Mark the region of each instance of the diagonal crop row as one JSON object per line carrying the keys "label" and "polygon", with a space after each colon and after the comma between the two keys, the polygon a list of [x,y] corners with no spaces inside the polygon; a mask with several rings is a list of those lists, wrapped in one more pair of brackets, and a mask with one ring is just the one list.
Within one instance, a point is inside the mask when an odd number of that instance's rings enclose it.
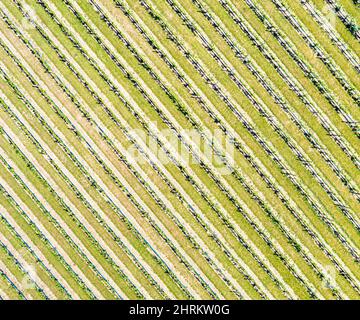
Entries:
{"label": "diagonal crop row", "polygon": [[[356,45],[356,39],[340,24],[336,28],[326,23],[319,31],[317,25],[324,17],[316,8],[321,0],[287,4],[287,0],[273,0],[264,4],[254,0],[237,3],[230,0],[184,0],[95,1],[91,0],[2,0],[0,7],[0,299],[225,299],[352,299],[360,294],[358,267],[360,255],[356,238],[360,229],[359,212],[360,194],[356,172],[360,165],[357,151],[359,94],[356,84],[359,57],[346,45]],[[357,17],[354,6],[346,4],[343,12],[350,18],[346,11]],[[330,0],[340,12],[339,0]]]}
{"label": "diagonal crop row", "polygon": [[[31,280],[34,286],[34,290],[28,290],[28,293],[24,293],[31,299],[43,299],[48,300],[49,298],[47,294],[43,288],[39,282],[43,282],[41,280],[35,279],[33,277],[24,267],[20,261],[14,256],[14,254],[2,240],[1,238],[0,241],[0,251],[8,257],[10,261],[9,262],[15,265],[18,269],[23,278],[28,276]],[[21,287],[21,283],[17,283],[17,287]],[[7,262],[1,262],[0,267],[1,269],[1,264],[5,264]],[[0,185],[0,190],[2,190],[2,185]],[[21,279],[17,279],[18,282]],[[7,276],[9,272],[10,271],[8,271]]]}
{"label": "diagonal crop row", "polygon": [[350,178],[346,177],[343,171],[335,161],[327,150],[325,146],[320,144],[319,140],[316,136],[301,119],[297,113],[292,109],[290,105],[278,92],[273,89],[274,85],[270,81],[265,78],[264,74],[259,71],[257,66],[248,58],[246,53],[239,48],[236,43],[221,26],[208,11],[198,1],[194,1],[204,15],[224,39],[232,50],[234,51],[236,55],[256,77],[261,84],[273,98],[276,103],[287,113],[288,113],[292,120],[302,132],[316,150],[318,150],[321,155],[344,184],[348,187],[350,191],[356,195],[358,194],[356,187],[350,182]]}
{"label": "diagonal crop row", "polygon": [[[0,263],[0,281],[2,281],[0,284],[0,288],[1,298],[4,300],[11,297],[20,299],[21,300],[26,300],[26,298],[16,285],[4,271]],[[13,296],[12,296],[9,291],[10,291],[11,288],[17,294]],[[6,284],[3,283],[5,282]]]}
{"label": "diagonal crop row", "polygon": [[327,132],[333,138],[343,151],[354,163],[359,169],[360,165],[360,162],[356,153],[350,145],[339,132],[337,128],[331,123],[330,119],[326,116],[322,110],[317,107],[310,97],[295,79],[291,77],[285,67],[269,50],[264,44],[257,39],[244,20],[234,8],[230,7],[228,3],[223,3],[223,6],[227,11],[233,20],[249,38],[254,44],[263,54],[266,59],[273,65],[275,69],[288,85],[290,88],[316,117]]}
{"label": "diagonal crop row", "polygon": [[51,268],[50,263],[46,258],[32,242],[23,231],[19,229],[19,228],[9,214],[2,212],[1,217],[2,222],[6,225],[6,227],[13,235],[19,242],[22,247],[27,249],[30,253],[37,263],[39,263],[52,280],[56,282],[56,286],[63,292],[66,297],[71,299],[78,298],[77,294],[76,294],[61,275],[55,270]]}
{"label": "diagonal crop row", "polygon": [[[38,235],[42,242],[44,242],[47,248],[49,248],[54,254],[58,261],[64,266],[66,271],[70,273],[75,280],[78,285],[86,291],[87,291],[91,298],[95,298],[89,288],[88,289],[83,281],[76,272],[78,272],[71,267],[72,262],[68,262],[69,260],[66,254],[62,253],[64,252],[58,245],[55,241],[51,241],[51,236],[49,240],[43,231],[40,231],[41,225],[35,225],[35,223],[30,216],[25,213],[21,208],[19,204],[7,193],[5,193],[11,205],[15,207],[20,216],[22,216],[27,225],[31,228],[36,235]],[[20,181],[18,176],[14,171],[14,176]]]}
{"label": "diagonal crop row", "polygon": [[[275,220],[287,237],[290,242],[296,246],[296,241],[290,236],[288,232],[284,230],[283,225],[285,224],[278,223],[278,218],[274,217],[273,212],[266,207],[266,205],[246,183],[242,179],[241,181],[244,186],[251,195],[267,213],[271,218]],[[138,56],[135,49],[131,47],[131,45],[123,37],[118,29],[109,21],[104,13],[100,7],[96,3],[96,9],[101,15],[101,17],[109,26],[119,38],[121,40],[122,40],[136,57],[140,63],[145,64],[143,58]],[[304,258],[312,267],[316,268],[309,258],[305,252]],[[153,72],[147,64],[143,67],[150,72]],[[187,117],[189,112],[182,106],[178,109],[185,110]],[[193,124],[193,118],[188,120]],[[318,274],[322,273],[317,270]]]}
{"label": "diagonal crop row", "polygon": [[343,54],[355,69],[358,72],[360,72],[360,64],[359,60],[357,56],[341,38],[333,28],[331,25],[322,15],[311,2],[304,1],[300,1],[301,4],[310,15],[316,22],[327,34],[331,40]]}
{"label": "diagonal crop row", "polygon": [[[30,258],[34,258],[34,256],[31,257],[32,253],[28,254],[25,254],[23,245],[25,244],[17,242],[18,238],[14,241],[13,237],[12,237],[7,233],[8,229],[1,232],[3,236],[1,240],[2,242],[11,253],[18,262],[22,265],[23,269],[26,273],[26,278],[22,279],[22,284],[26,284],[25,285],[29,290],[34,289],[34,285],[39,287],[40,290],[44,292],[46,299],[52,300],[58,298],[55,290],[57,284],[53,285],[52,281],[54,280],[52,274],[43,269],[44,265],[43,265],[41,260],[37,259],[36,264],[40,264],[40,268],[36,266],[29,266],[29,262]],[[10,231],[14,237],[13,230]],[[31,284],[31,287],[28,285]]]}
{"label": "diagonal crop row", "polygon": [[[77,161],[75,159],[72,160]],[[79,163],[79,165],[80,165],[80,164]]]}
{"label": "diagonal crop row", "polygon": [[[6,284],[4,289],[9,288],[13,289],[17,295],[20,299],[21,300],[28,300],[28,296],[23,290],[21,287],[21,283],[17,280],[16,276],[13,273],[13,269],[10,273],[10,271],[4,263],[0,259],[0,272],[1,280],[4,280]],[[4,296],[9,293],[8,292],[4,292]]]}
{"label": "diagonal crop row", "polygon": [[338,17],[341,21],[354,37],[358,40],[360,40],[360,27],[358,26],[356,21],[346,12],[344,8],[343,8],[338,4],[336,0],[326,0],[326,1],[329,5],[333,11]]}
{"label": "diagonal crop row", "polygon": [[[195,66],[202,74],[206,79],[207,83],[209,83],[236,116],[240,120],[243,125],[263,147],[272,158],[279,164],[283,167],[284,172],[291,172],[291,180],[297,181],[297,185],[301,185],[296,176],[291,169],[286,168],[281,158],[269,145],[256,131],[251,124],[246,116],[239,112],[234,104],[224,93],[217,83],[216,83],[209,77],[201,66],[198,61],[194,61]],[[293,144],[289,146],[294,149],[296,155],[300,161],[304,162],[305,167],[312,171],[312,175],[314,175],[313,169],[310,163],[302,157],[300,153],[296,149]],[[354,225],[355,226],[358,224],[351,213],[349,216],[347,208],[343,208],[343,205],[335,200],[336,196],[333,200]],[[320,180],[320,184],[324,186],[322,178],[315,173],[315,177]],[[268,117],[272,125],[276,125],[275,121],[273,117]],[[287,140],[287,137],[283,135],[282,131],[277,130],[278,133],[283,136],[284,140]],[[305,193],[305,187],[301,186],[301,190]],[[330,196],[333,196],[332,192],[328,189]],[[262,107],[258,103],[257,106]],[[326,220],[327,218],[323,215]]]}
{"label": "diagonal crop row", "polygon": [[179,137],[179,134],[178,135]]}
{"label": "diagonal crop row", "polygon": [[[346,91],[358,106],[360,102],[359,91],[348,80],[342,70],[341,71],[329,55],[326,54],[320,44],[313,39],[304,25],[300,24],[293,13],[288,9],[286,9],[281,1],[273,0],[272,1],[278,9],[281,14],[288,20],[295,29],[308,44],[311,49],[313,50],[316,57],[320,58],[321,60]],[[274,24],[270,17],[266,15],[254,1],[250,0],[246,0],[246,2],[265,26],[273,35],[276,39],[284,39],[281,31]],[[293,58],[294,54],[290,49],[295,45],[286,39],[282,43],[288,42],[286,45],[287,50]],[[309,64],[307,67],[307,74],[313,73]],[[324,80],[319,79],[319,75],[317,75],[318,83]],[[306,64],[304,60],[301,63]],[[327,86],[324,83],[323,86]]]}
{"label": "diagonal crop row", "polygon": [[[55,227],[61,232],[63,232],[64,236],[66,240],[70,242],[72,246],[79,251],[85,261],[88,260],[87,256],[82,252],[78,245],[79,244],[72,243],[69,241],[73,241],[73,240],[68,234],[64,234],[67,231],[64,231],[61,225],[59,225]],[[93,290],[96,294],[99,299],[101,295],[92,285],[92,292]],[[95,269],[94,271],[98,273],[101,279],[103,277],[102,276],[93,264],[91,268]],[[46,234],[48,238],[50,238],[50,234],[45,230],[47,229],[42,229],[42,232]],[[38,205],[40,205],[42,210],[46,210],[41,203],[38,202]],[[35,202],[40,201],[33,195],[32,197]],[[20,182],[24,188],[26,185],[25,183],[20,181]],[[66,257],[67,255],[63,252],[62,251],[62,256]],[[12,144],[16,147],[17,147],[12,140],[10,140]],[[58,221],[54,219],[56,224],[57,223],[61,224],[61,220],[59,223]],[[56,241],[51,239],[51,243],[56,243]],[[30,219],[35,220],[35,218],[33,215]],[[82,277],[86,279],[87,277],[82,274]],[[40,222],[36,222],[36,226],[38,226]],[[46,212],[44,212],[45,214],[50,215],[50,213]],[[14,176],[19,179],[19,175]],[[56,247],[60,250],[58,244]],[[7,191],[9,191],[10,190],[8,186]],[[89,285],[89,281],[87,281],[87,285]],[[78,270],[77,273],[81,273]],[[25,155],[28,157],[29,154]],[[66,228],[67,227],[63,225],[63,227],[65,227]],[[26,205],[24,204],[22,207]],[[52,218],[51,216],[48,218]],[[7,138],[11,139],[10,137]],[[106,283],[106,280],[102,280],[105,281]],[[19,203],[19,201],[16,202]],[[91,265],[91,263],[88,264]]]}
{"label": "diagonal crop row", "polygon": [[[134,24],[136,23],[127,10],[118,2],[117,1],[118,6],[123,10],[133,22]],[[153,45],[154,50],[158,51],[159,49],[152,39],[151,38],[147,38],[148,42]],[[271,187],[271,189],[275,190],[275,192],[276,194],[280,192],[278,190],[276,186],[277,185],[272,184]],[[142,34],[147,37],[145,33],[137,23],[137,26]],[[285,197],[281,199],[284,203],[288,203],[288,199]],[[264,173],[261,171],[259,172],[260,176],[264,178]],[[213,119],[218,123],[220,123],[219,119],[217,118]],[[249,154],[245,154],[246,158],[250,158]],[[170,66],[172,66],[174,67],[172,62],[169,62]],[[155,20],[159,21],[160,18],[158,16]],[[228,130],[224,128],[227,131],[224,131],[229,133],[229,131]],[[296,213],[296,211],[292,210],[293,213]],[[187,56],[190,56],[190,54],[187,54]],[[340,266],[338,263],[337,265],[340,267]],[[329,250],[327,253],[329,254]],[[174,37],[171,38],[174,39]],[[323,247],[323,245],[320,246]],[[163,52],[162,55],[163,57]]]}

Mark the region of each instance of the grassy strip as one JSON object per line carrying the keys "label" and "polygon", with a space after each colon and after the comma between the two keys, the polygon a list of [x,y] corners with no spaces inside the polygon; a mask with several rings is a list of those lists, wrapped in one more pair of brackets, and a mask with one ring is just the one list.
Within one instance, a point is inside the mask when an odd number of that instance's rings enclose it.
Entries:
{"label": "grassy strip", "polygon": [[337,16],[351,34],[358,40],[360,39],[360,27],[357,20],[354,19],[336,0],[326,0],[326,2],[331,9]]}
{"label": "grassy strip", "polygon": [[[48,234],[47,239],[50,231],[51,235],[57,240],[53,240],[61,244],[62,254],[64,256],[64,250],[67,254],[71,247],[69,249],[69,245],[73,247],[75,250],[79,251],[79,247],[75,244],[71,242],[71,238],[63,231],[60,225],[56,225],[57,221],[49,215],[49,213],[45,212],[45,217],[43,217],[42,211],[39,215],[39,209],[36,203],[38,200],[31,194],[29,195],[23,191],[27,191],[25,184],[18,185],[16,180],[10,176],[6,176],[8,180],[21,200],[30,208],[33,215],[27,216],[28,215],[22,216],[35,226],[35,223],[31,220],[37,219],[41,222],[45,229],[47,234]],[[96,277],[93,273],[91,268],[87,269],[89,267],[88,264],[81,259],[82,252],[80,251],[80,255],[78,259],[75,258],[76,260],[76,269],[79,270],[78,267],[82,270],[88,270],[86,274],[86,278],[91,279],[92,283]],[[104,290],[105,295],[104,296],[110,298],[108,299],[115,297],[102,287],[99,291]],[[24,212],[17,202],[13,199],[12,204],[16,206],[19,212],[25,213]],[[91,292],[82,281],[82,280],[77,277],[78,281],[77,282],[83,287]],[[71,253],[72,260],[73,258],[78,256],[77,255],[76,251]],[[58,235],[57,232],[63,233],[65,239]],[[27,163],[28,168],[32,169],[30,163]],[[31,180],[36,184],[36,177]],[[71,261],[72,268],[74,268],[75,264]],[[55,229],[54,228],[51,223],[55,223]],[[51,240],[50,244],[52,245],[55,243]],[[61,255],[57,255],[57,258],[61,258]],[[17,147],[16,146],[12,141],[13,147]],[[19,155],[20,150],[16,151]],[[98,280],[97,278],[94,282],[96,283]],[[40,207],[43,211],[45,209]],[[51,217],[53,220],[51,222]],[[42,232],[44,233],[44,229]]]}
{"label": "grassy strip", "polygon": [[13,300],[24,300],[26,299],[22,292],[21,292],[6,274],[0,269],[0,284],[1,298],[4,300],[8,300],[6,299]]}
{"label": "grassy strip", "polygon": [[[50,67],[45,64],[44,66],[49,73],[52,74],[50,69],[48,68]],[[147,254],[145,253],[147,253],[146,249],[145,252],[142,248],[143,253]],[[110,212],[108,212],[107,215],[110,215]],[[40,57],[38,53],[37,52],[37,56]],[[72,99],[75,97],[71,97]],[[77,101],[75,100],[77,99],[73,100],[73,101]],[[91,130],[91,128],[88,129]],[[101,196],[100,199],[102,199]],[[99,217],[96,218],[99,219]],[[28,42],[27,44],[29,45]],[[64,86],[63,87],[64,89]],[[99,197],[98,198],[99,200]]]}
{"label": "grassy strip", "polygon": [[333,3],[335,1],[331,1],[332,3],[326,1],[326,3],[322,0],[312,0],[314,5],[320,12],[324,11],[323,15],[330,14],[335,16],[335,22],[333,27],[337,32],[350,47],[355,48],[354,44],[359,47],[359,42],[357,38],[359,34],[358,26],[357,25],[357,21],[352,20],[343,9],[339,8],[340,10],[337,9],[337,5]]}
{"label": "grassy strip", "polygon": [[[36,245],[61,274],[75,291],[81,299],[86,299],[93,298],[91,292],[82,281],[81,279],[71,266],[65,259],[53,243],[46,237],[25,212],[21,210],[20,206],[12,199],[9,198],[8,201],[4,201],[3,205],[12,217],[21,228],[32,240]],[[12,156],[16,156],[10,146],[7,154],[11,154]],[[63,245],[64,250],[67,249],[66,245]],[[59,237],[59,243],[63,243]],[[3,145],[7,145],[6,140]]]}
{"label": "grassy strip", "polygon": [[[260,140],[260,142],[265,149],[266,152],[274,159],[277,164],[283,167],[283,173],[287,173],[289,169],[285,169],[284,165],[283,165],[281,160],[275,155],[275,153],[270,150],[267,145],[260,136],[255,133],[254,130],[249,129],[251,126],[245,118],[237,112],[234,106],[230,103],[228,99],[226,99],[225,95],[223,98],[228,104],[232,111],[236,114],[239,119],[255,138],[255,139]],[[295,175],[288,175],[288,176],[292,182],[296,184],[304,196],[305,195],[309,192],[309,191],[300,186],[299,183],[295,177]],[[320,213],[318,209],[319,209],[318,205],[311,205],[316,209],[317,207],[317,212]],[[323,218],[326,220],[326,215],[325,217],[322,213]],[[219,92],[219,88],[217,88],[217,92]],[[306,167],[309,163],[305,163]],[[308,199],[312,199],[311,198],[307,196]],[[216,87],[216,84],[212,85]],[[313,200],[312,201],[312,203],[315,204]],[[321,191],[321,186],[319,191]],[[302,173],[302,177],[304,176]],[[224,95],[223,93],[220,94]],[[195,60],[194,63],[195,65]]]}
{"label": "grassy strip", "polygon": [[[260,75],[260,80],[267,91],[271,91],[272,95],[275,95],[274,100],[280,105],[282,109],[289,113],[295,123],[302,131],[304,135],[315,148],[320,151],[320,155],[324,156],[325,164],[320,167],[323,171],[327,169],[327,165],[330,164],[333,170],[339,177],[346,186],[349,186],[349,189],[356,197],[357,193],[356,188],[352,188],[352,187],[348,185],[349,180],[343,176],[339,171],[339,168],[335,162],[331,163],[329,154],[325,155],[323,149],[313,137],[307,128],[303,128],[304,124],[300,122],[296,116],[293,113],[282,97],[280,97],[272,90],[271,83],[270,84],[263,80]],[[238,49],[235,49],[234,45],[229,38],[226,38],[228,45],[232,47],[238,57],[243,57],[242,60],[248,67],[253,73],[255,68],[249,60],[245,61],[246,57],[244,53],[243,55]],[[212,18],[203,6],[197,1],[192,1],[199,7],[203,14],[205,14],[208,20],[210,20],[212,25],[216,27],[216,22]],[[347,203],[351,203],[351,201],[355,201],[351,195],[350,200],[346,196]],[[289,125],[287,125],[287,117],[284,121],[288,132],[290,130]],[[317,163],[317,166],[319,166],[319,158],[313,159],[313,163]],[[344,187],[340,185],[341,194],[344,196]],[[333,174],[330,175],[332,176],[328,178],[328,181],[333,181]],[[280,115],[277,110],[273,112],[276,113],[278,120]],[[310,146],[306,145],[302,148],[307,150]],[[258,94],[259,90],[260,92],[259,87],[254,88]],[[293,136],[297,136],[297,132],[295,132],[290,135]],[[240,74],[245,74],[239,70]],[[223,37],[227,35],[222,33]],[[232,65],[236,65],[235,61]],[[339,184],[335,184],[339,188]],[[218,25],[217,26],[218,28],[222,28]],[[266,113],[264,115],[266,118]],[[268,103],[265,104],[269,105]],[[356,203],[355,206],[356,209]]]}
{"label": "grassy strip", "polygon": [[154,47],[154,49],[155,49],[155,48]]}
{"label": "grassy strip", "polygon": [[[21,286],[21,289],[27,299],[36,300],[46,300],[47,298],[42,288],[40,288],[33,278],[30,278],[31,285],[27,288],[24,286],[29,276],[27,271],[24,268],[9,250],[5,244],[0,240],[0,258],[1,264],[5,266],[10,273],[11,271],[11,276],[7,274],[7,276],[12,278],[16,280],[17,286]],[[2,188],[0,184],[0,192]]]}
{"label": "grassy strip", "polygon": [[0,232],[4,237],[20,254],[24,260],[28,265],[33,267],[37,278],[38,276],[51,290],[53,292],[56,299],[69,299],[70,297],[69,293],[66,290],[60,283],[59,281],[45,265],[44,263],[34,251],[22,238],[19,233],[17,233],[13,227],[6,219],[2,214],[1,219],[0,228]]}
{"label": "grassy strip", "polygon": [[[279,13],[280,17],[276,19],[277,15],[273,14],[271,17],[265,13],[264,8],[260,6],[256,1],[251,0],[247,0],[247,3],[259,19],[264,23],[271,34],[276,38],[281,39],[290,55],[294,55],[292,48],[296,50],[299,61],[302,60],[301,67],[305,64],[308,74],[315,73],[318,80],[333,91],[334,96],[338,97],[342,104],[346,106],[347,112],[351,113],[355,119],[359,114],[357,108],[360,103],[360,99],[359,92],[346,76],[331,57],[325,53],[320,43],[316,42],[310,35],[306,27],[300,23],[295,14],[290,10],[285,8],[283,2],[278,0],[273,0],[272,2],[278,10],[274,13]],[[317,69],[314,65],[316,58],[320,58],[327,68],[325,69],[321,64]],[[307,48],[303,45],[301,38],[305,40],[311,51],[307,55],[303,49]],[[295,28],[296,32],[294,33],[291,32],[288,23]],[[274,11],[273,6],[270,6],[269,10]],[[336,77],[336,82],[332,76]],[[295,36],[289,36],[289,33]],[[348,95],[352,98],[351,100]]]}
{"label": "grassy strip", "polygon": [[[87,232],[86,228],[80,224],[80,226],[82,226],[82,227],[86,234],[87,233],[89,235],[90,235],[88,231]],[[91,235],[90,238],[93,240],[91,241],[95,241],[93,237]],[[110,259],[110,261],[111,261],[111,260]]]}
{"label": "grassy strip", "polygon": [[[250,24],[244,19],[240,13],[242,5],[236,3],[234,8],[226,1],[221,1],[221,4],[216,5],[225,9],[228,15],[232,17],[232,24],[236,24],[244,33],[250,41],[247,41],[246,47],[252,55],[256,56],[256,52],[258,48],[261,53],[271,64],[291,88],[301,100],[318,119],[324,127],[355,165],[359,166],[359,162],[355,147],[358,143],[356,136],[349,126],[353,125],[356,129],[356,122],[350,122],[347,124],[341,120],[341,118],[334,108],[330,108],[329,102],[319,91],[299,67],[297,63],[290,57],[278,42],[270,38],[266,45],[257,34],[267,34],[264,26],[254,19],[250,22],[256,24],[256,28],[259,32],[255,32],[254,28],[250,28]],[[233,34],[240,43],[242,41],[238,34],[239,30],[235,28]],[[281,63],[273,52],[285,52],[281,57]],[[292,74],[289,78],[288,72],[284,65],[291,69]],[[336,128],[331,122],[331,118],[336,122]],[[260,58],[259,63],[264,58]],[[328,99],[332,99],[329,95]],[[224,24],[227,21],[223,20]]]}
{"label": "grassy strip", "polygon": [[291,6],[293,6],[299,20],[303,22],[311,32],[328,51],[329,52],[333,49],[333,59],[340,65],[347,62],[343,60],[346,59],[350,64],[348,68],[344,67],[347,73],[351,78],[356,80],[358,71],[360,71],[359,60],[356,54],[356,47],[349,47],[339,35],[325,16],[319,11],[316,8],[311,2],[302,3],[291,2]]}

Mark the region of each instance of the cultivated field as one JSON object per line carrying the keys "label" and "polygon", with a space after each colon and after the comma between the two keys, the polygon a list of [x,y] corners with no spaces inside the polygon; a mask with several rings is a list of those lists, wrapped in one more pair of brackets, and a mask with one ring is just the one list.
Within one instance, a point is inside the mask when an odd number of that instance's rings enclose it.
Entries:
{"label": "cultivated field", "polygon": [[360,42],[360,14],[358,1],[344,0],[0,0],[0,299],[360,299]]}

